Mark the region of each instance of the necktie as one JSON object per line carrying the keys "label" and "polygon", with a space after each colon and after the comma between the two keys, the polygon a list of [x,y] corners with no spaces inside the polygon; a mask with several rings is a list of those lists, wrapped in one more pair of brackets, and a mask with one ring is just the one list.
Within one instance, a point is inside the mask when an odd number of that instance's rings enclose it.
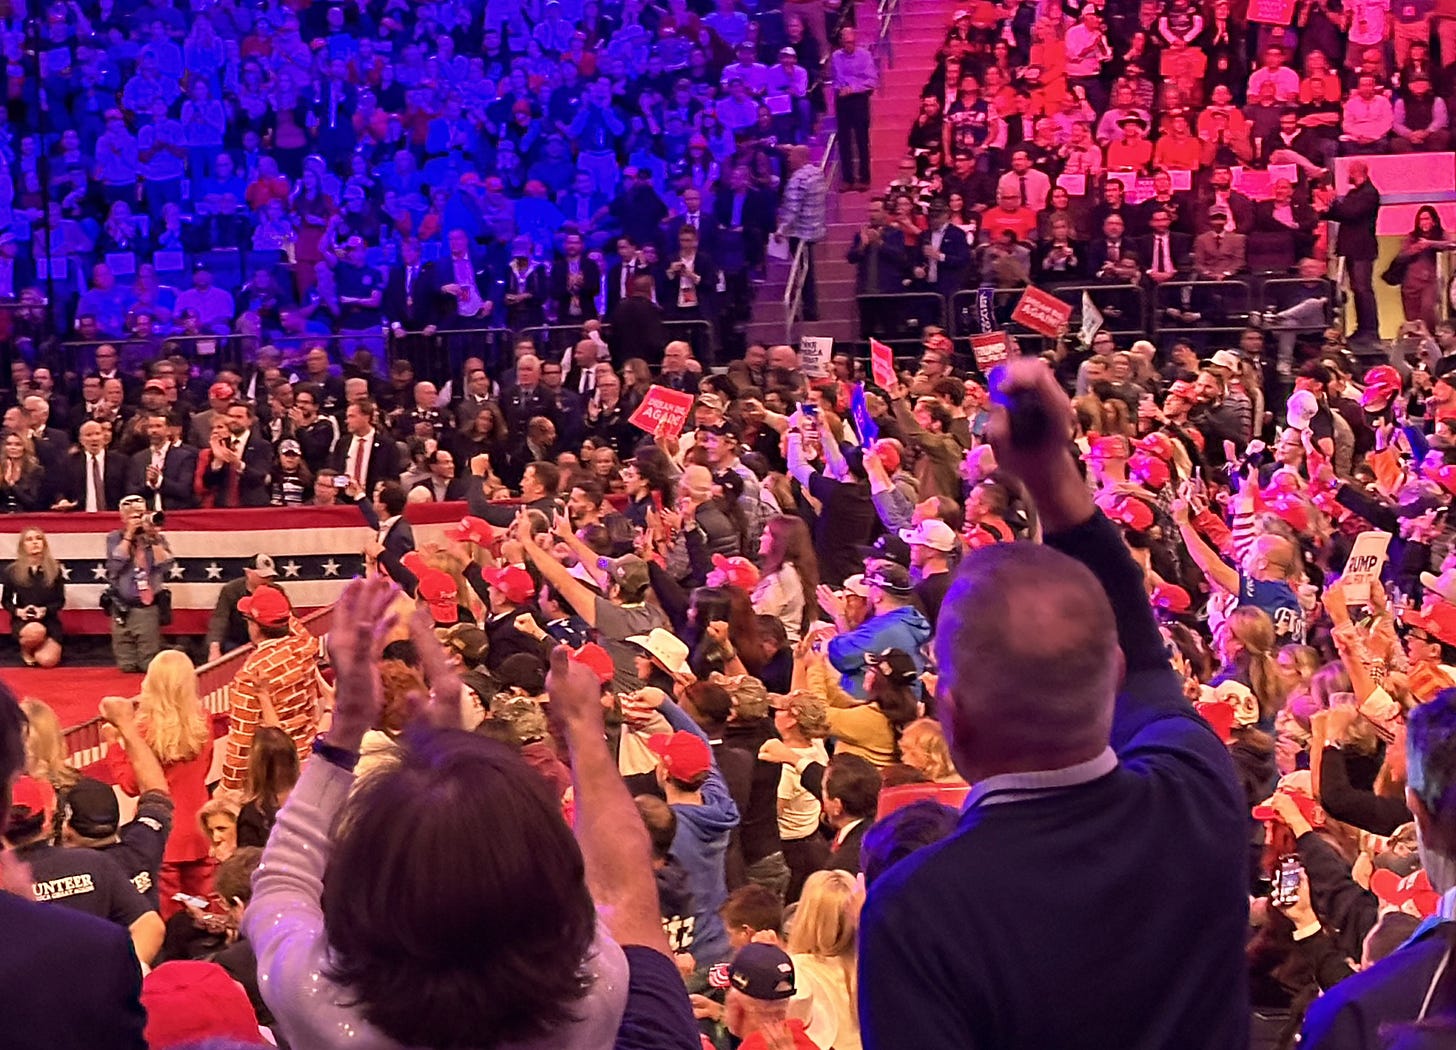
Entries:
{"label": "necktie", "polygon": [[1023,206],[1027,206],[1029,202],[1027,182],[1027,177],[1024,173],[1019,175],[1020,197],[1020,202]]}
{"label": "necktie", "polygon": [[1222,234],[1215,234],[1215,244],[1216,250],[1221,251],[1222,241]]}
{"label": "necktie", "polygon": [[1119,261],[1120,257],[1120,244],[1117,242],[1109,242],[1107,253],[1108,259],[1113,262]]}
{"label": "necktie", "polygon": [[696,214],[689,214],[686,219],[687,225],[696,230],[698,226],[698,219]]}
{"label": "necktie", "polygon": [[98,455],[90,454],[90,470],[92,491],[85,510],[94,512],[104,510],[103,478]]}
{"label": "necktie", "polygon": [[1155,269],[1159,272],[1168,272],[1170,268],[1168,265],[1168,253],[1166,239],[1166,235],[1160,235],[1158,238],[1158,250],[1159,258]]}
{"label": "necktie", "polygon": [[363,457],[363,438],[355,436],[350,474],[354,481],[362,487],[365,482],[362,475]]}

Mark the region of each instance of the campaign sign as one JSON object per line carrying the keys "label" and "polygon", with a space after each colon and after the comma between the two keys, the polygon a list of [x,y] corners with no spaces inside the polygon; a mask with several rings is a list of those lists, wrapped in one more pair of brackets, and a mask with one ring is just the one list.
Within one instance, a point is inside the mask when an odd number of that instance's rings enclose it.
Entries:
{"label": "campaign sign", "polygon": [[674,437],[680,435],[695,399],[692,394],[654,385],[648,389],[643,401],[628,421],[650,434],[656,434],[660,426],[664,427],[668,435]]}
{"label": "campaign sign", "polygon": [[976,361],[978,370],[985,374],[993,367],[1007,360],[1010,355],[1010,344],[1005,332],[998,332],[975,334],[970,337],[972,351]]}
{"label": "campaign sign", "polygon": [[1345,590],[1346,602],[1352,604],[1368,604],[1371,581],[1378,580],[1386,560],[1391,534],[1383,531],[1371,530],[1358,535],[1351,549],[1341,580]]}
{"label": "campaign sign", "polygon": [[1011,320],[1043,335],[1054,338],[1060,335],[1067,325],[1073,312],[1072,306],[1033,286],[1028,286],[1019,300],[1012,314]]}
{"label": "campaign sign", "polygon": [[800,366],[804,376],[815,377],[829,376],[834,341],[832,337],[809,336],[800,336]]}

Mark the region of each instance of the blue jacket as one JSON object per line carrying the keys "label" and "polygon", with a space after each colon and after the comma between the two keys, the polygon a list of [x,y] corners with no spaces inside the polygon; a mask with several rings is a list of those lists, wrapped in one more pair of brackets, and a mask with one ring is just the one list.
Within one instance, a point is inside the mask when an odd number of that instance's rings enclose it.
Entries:
{"label": "blue jacket", "polygon": [[1427,923],[1405,944],[1375,966],[1344,979],[1311,1004],[1306,1016],[1300,1042],[1301,1050],[1381,1050],[1391,1043],[1379,1035],[1381,1026],[1415,1020],[1449,942],[1443,934],[1449,931],[1448,923]]}
{"label": "blue jacket", "polygon": [[[677,828],[672,847],[672,856],[686,872],[688,888],[691,892],[694,921],[692,953],[700,968],[726,960],[730,953],[727,934],[719,912],[727,897],[725,874],[727,851],[732,830],[739,825],[739,813],[715,760],[701,792],[703,805],[673,804],[672,808],[677,817]],[[663,705],[662,712],[674,729],[688,731],[707,741],[707,737],[696,723],[676,705],[670,702]]]}
{"label": "blue jacket", "polygon": [[841,687],[856,699],[864,699],[866,695],[864,688],[865,655],[896,647],[912,655],[918,670],[923,670],[926,665],[920,648],[931,638],[932,626],[918,608],[902,607],[872,618],[851,632],[832,638],[827,647],[829,662],[842,674]]}

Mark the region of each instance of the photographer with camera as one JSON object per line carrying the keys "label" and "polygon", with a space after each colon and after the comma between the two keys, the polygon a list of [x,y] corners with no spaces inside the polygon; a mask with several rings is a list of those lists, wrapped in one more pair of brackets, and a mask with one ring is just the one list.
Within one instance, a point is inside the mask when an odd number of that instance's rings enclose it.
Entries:
{"label": "photographer with camera", "polygon": [[161,628],[170,618],[170,594],[163,585],[173,556],[161,530],[163,514],[149,511],[142,496],[131,495],[124,498],[119,507],[122,527],[108,535],[106,567],[108,588],[102,597],[102,606],[110,614],[112,645],[118,668],[126,672],[144,672],[151,659],[161,647]]}

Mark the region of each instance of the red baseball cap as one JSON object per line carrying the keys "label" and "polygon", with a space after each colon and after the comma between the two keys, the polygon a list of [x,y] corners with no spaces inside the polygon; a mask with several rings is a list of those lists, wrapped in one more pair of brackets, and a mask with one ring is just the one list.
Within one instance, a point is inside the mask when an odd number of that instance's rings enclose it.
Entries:
{"label": "red baseball cap", "polygon": [[1162,460],[1144,451],[1140,451],[1130,456],[1128,465],[1130,473],[1151,488],[1160,489],[1167,485],[1172,477],[1168,464]]}
{"label": "red baseball cap", "polygon": [[141,1000],[147,1015],[145,1034],[147,1045],[156,1050],[192,1044],[201,1040],[220,1039],[260,1046],[268,1045],[260,1032],[258,1022],[245,991],[220,965],[211,962],[177,960],[167,962],[150,972],[143,981]]}
{"label": "red baseball cap", "polygon": [[581,664],[591,670],[604,685],[612,681],[616,672],[615,665],[609,653],[602,646],[589,642],[571,652],[571,660]]}
{"label": "red baseball cap", "polygon": [[662,761],[668,775],[675,780],[691,783],[708,772],[712,765],[712,755],[708,744],[701,737],[686,731],[680,730],[671,734],[661,733],[652,735],[647,742],[648,748]]}
{"label": "red baseball cap", "polygon": [[1234,725],[1235,711],[1232,705],[1219,701],[1200,701],[1193,704],[1195,711],[1212,727],[1222,743],[1229,745],[1233,738],[1232,730]]}
{"label": "red baseball cap", "polygon": [[1177,380],[1172,383],[1168,391],[1168,396],[1177,397],[1192,404],[1197,401],[1197,388],[1194,383],[1186,380]]}
{"label": "red baseball cap", "polygon": [[488,567],[482,570],[482,578],[489,584],[504,594],[509,601],[518,604],[528,601],[535,592],[536,586],[533,578],[525,569],[512,565],[500,567]]}
{"label": "red baseball cap", "polygon": [[872,453],[877,456],[888,474],[893,475],[901,468],[901,457],[900,452],[896,445],[888,441],[882,440],[874,443],[872,447]]}
{"label": "red baseball cap", "polygon": [[1135,447],[1141,451],[1157,458],[1166,464],[1171,463],[1175,456],[1176,450],[1174,442],[1168,435],[1158,432],[1153,432],[1134,442]]}
{"label": "red baseball cap", "polygon": [[226,382],[215,382],[209,387],[208,394],[209,399],[220,400],[232,400],[235,396],[235,391],[232,385]]}
{"label": "red baseball cap", "polygon": [[1297,494],[1281,491],[1267,501],[1267,509],[1291,526],[1297,532],[1303,533],[1309,530],[1311,523],[1308,503]]}
{"label": "red baseball cap", "polygon": [[1190,610],[1192,602],[1188,591],[1179,585],[1164,582],[1160,582],[1155,587],[1151,597],[1152,604],[1156,607],[1174,614],[1185,614]]}
{"label": "red baseball cap", "polygon": [[1403,877],[1388,868],[1379,868],[1371,873],[1369,886],[1370,890],[1382,903],[1407,911],[1411,911],[1423,918],[1429,918],[1437,913],[1442,896],[1434,889],[1425,870],[1419,869]]}
{"label": "red baseball cap", "polygon": [[458,589],[454,578],[442,570],[427,568],[418,574],[416,597],[427,604],[431,615],[436,624],[453,624],[459,621],[458,600]]}
{"label": "red baseball cap", "polygon": [[1144,531],[1152,527],[1154,520],[1153,510],[1142,500],[1125,493],[1114,493],[1098,502],[1107,517],[1136,531]]}
{"label": "red baseball cap", "polygon": [[[1305,819],[1314,827],[1321,827],[1325,822],[1324,813],[1317,800],[1313,796],[1310,789],[1310,775],[1308,771],[1296,771],[1281,778],[1277,791],[1291,798]],[[1250,813],[1256,821],[1275,821],[1280,819],[1272,806],[1261,804],[1253,807]]]}
{"label": "red baseball cap", "polygon": [[287,623],[292,614],[292,607],[286,595],[279,589],[270,585],[263,585],[238,601],[238,609],[241,615],[263,626],[276,627]]}
{"label": "red baseball cap", "polygon": [[22,775],[13,782],[11,793],[11,811],[23,810],[31,816],[44,813],[48,818],[54,815],[57,807],[57,796],[51,784],[46,780],[28,775]]}
{"label": "red baseball cap", "polygon": [[483,546],[489,545],[494,541],[495,529],[483,519],[473,516],[465,516],[459,523],[446,528],[445,536],[453,542],[470,542]]}
{"label": "red baseball cap", "polygon": [[760,573],[757,567],[747,559],[740,556],[725,557],[721,554],[713,554],[711,559],[713,567],[724,574],[727,584],[749,592],[759,583]]}
{"label": "red baseball cap", "polygon": [[1124,438],[1115,436],[1093,438],[1083,459],[1128,459],[1128,443]]}

